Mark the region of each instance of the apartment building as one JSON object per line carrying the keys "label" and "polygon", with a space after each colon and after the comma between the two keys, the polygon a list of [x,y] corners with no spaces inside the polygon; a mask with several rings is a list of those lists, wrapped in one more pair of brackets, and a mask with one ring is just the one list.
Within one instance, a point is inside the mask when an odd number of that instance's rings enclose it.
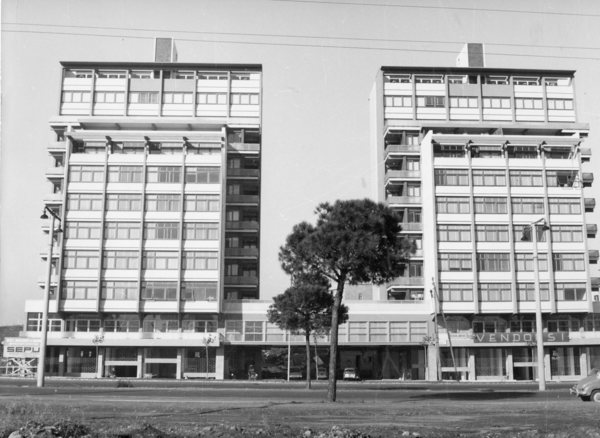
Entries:
{"label": "apartment building", "polygon": [[[415,240],[419,249],[406,268],[405,275],[380,290],[381,298],[405,302],[405,310],[415,303],[427,302],[435,317],[438,345],[432,341],[429,348],[428,379],[459,377],[463,380],[532,380],[537,378],[535,339],[535,284],[539,285],[543,316],[545,372],[548,380],[577,378],[600,364],[600,327],[598,323],[598,278],[592,277],[590,265],[598,262],[597,225],[590,219],[596,202],[586,194],[594,179],[589,164],[591,151],[585,144],[589,125],[577,121],[574,71],[483,68],[481,52],[478,65],[452,68],[382,67],[372,95],[374,120],[373,151],[378,173],[378,198],[401,213],[404,235]],[[544,224],[533,237],[531,233],[533,223]]]}

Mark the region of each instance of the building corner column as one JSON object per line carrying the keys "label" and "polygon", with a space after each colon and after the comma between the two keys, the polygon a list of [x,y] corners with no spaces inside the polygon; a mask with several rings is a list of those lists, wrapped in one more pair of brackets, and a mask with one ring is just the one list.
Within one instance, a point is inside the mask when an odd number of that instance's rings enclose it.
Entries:
{"label": "building corner column", "polygon": [[224,380],[225,374],[225,367],[224,346],[222,345],[216,348],[215,363],[215,380]]}

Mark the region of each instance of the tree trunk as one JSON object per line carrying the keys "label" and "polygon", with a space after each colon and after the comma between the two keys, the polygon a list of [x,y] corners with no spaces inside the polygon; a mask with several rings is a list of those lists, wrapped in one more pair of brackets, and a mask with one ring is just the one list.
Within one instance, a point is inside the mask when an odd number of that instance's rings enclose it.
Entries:
{"label": "tree trunk", "polygon": [[337,383],[336,378],[337,359],[338,351],[338,330],[339,310],[343,295],[345,279],[345,276],[341,276],[337,284],[336,293],[334,296],[334,301],[332,309],[332,320],[330,332],[330,351],[329,364],[328,387],[328,402],[336,402]]}
{"label": "tree trunk", "polygon": [[310,332],[306,332],[305,334],[306,346],[306,388],[307,390],[311,389],[311,378],[310,373],[311,369],[310,350]]}

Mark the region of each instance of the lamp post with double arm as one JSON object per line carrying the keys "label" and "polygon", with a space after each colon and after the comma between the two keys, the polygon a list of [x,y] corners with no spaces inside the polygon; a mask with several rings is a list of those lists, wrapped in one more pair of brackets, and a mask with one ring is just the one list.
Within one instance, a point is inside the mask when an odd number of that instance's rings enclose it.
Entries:
{"label": "lamp post with double arm", "polygon": [[[546,387],[544,359],[544,347],[543,336],[542,315],[540,289],[540,285],[538,244],[539,237],[543,237],[543,233],[551,228],[547,224],[544,217],[533,222],[524,228],[521,241],[533,241],[533,258],[534,280],[534,288],[536,307],[536,327],[537,361],[538,386],[540,391],[545,391]],[[540,225],[541,227],[541,235],[538,234]]]}
{"label": "lamp post with double arm", "polygon": [[[59,216],[46,205],[40,219],[48,219],[49,213],[51,221],[49,231],[49,238],[47,258],[48,259],[46,280],[44,289],[43,308],[41,327],[41,336],[40,347],[37,370],[37,387],[44,387],[46,351],[48,326],[48,315],[51,284],[52,272],[52,259],[54,240],[55,235],[62,232],[61,225],[61,220]],[[55,221],[58,221],[58,226],[55,230]]]}

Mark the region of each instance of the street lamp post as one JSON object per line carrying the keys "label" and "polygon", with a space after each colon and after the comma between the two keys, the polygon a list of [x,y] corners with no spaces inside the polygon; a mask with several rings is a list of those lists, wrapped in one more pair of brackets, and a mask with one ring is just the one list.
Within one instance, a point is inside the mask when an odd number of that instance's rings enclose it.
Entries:
{"label": "street lamp post", "polygon": [[[50,293],[52,272],[52,259],[54,240],[55,234],[62,231],[60,227],[61,219],[49,208],[46,205],[40,219],[48,219],[48,215],[45,213],[49,213],[51,221],[49,231],[49,238],[47,258],[48,258],[46,282],[44,290],[43,307],[41,333],[40,349],[39,354],[37,370],[37,387],[44,387],[46,351],[48,324],[48,317]],[[58,227],[55,231],[55,219],[60,223]]]}
{"label": "street lamp post", "polygon": [[[545,217],[533,222],[529,226],[531,237],[533,244],[533,256],[534,278],[534,289],[536,304],[536,327],[537,361],[538,386],[540,391],[545,391],[546,387],[544,358],[544,348],[541,305],[539,268],[538,264],[539,260],[538,251],[538,227],[541,223],[542,229],[542,233],[549,229],[546,223]],[[529,240],[524,232],[521,240]]]}

